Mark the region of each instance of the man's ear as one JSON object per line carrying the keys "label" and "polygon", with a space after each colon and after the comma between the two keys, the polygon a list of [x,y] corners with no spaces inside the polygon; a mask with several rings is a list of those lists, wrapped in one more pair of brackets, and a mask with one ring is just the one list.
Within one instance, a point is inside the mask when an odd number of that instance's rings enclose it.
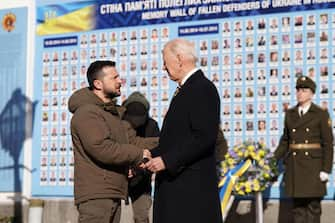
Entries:
{"label": "man's ear", "polygon": [[93,81],[93,85],[95,89],[100,90],[102,89],[102,84],[101,80],[96,79]]}
{"label": "man's ear", "polygon": [[182,65],[183,57],[181,54],[177,54],[176,57],[177,58],[179,67],[183,66]]}

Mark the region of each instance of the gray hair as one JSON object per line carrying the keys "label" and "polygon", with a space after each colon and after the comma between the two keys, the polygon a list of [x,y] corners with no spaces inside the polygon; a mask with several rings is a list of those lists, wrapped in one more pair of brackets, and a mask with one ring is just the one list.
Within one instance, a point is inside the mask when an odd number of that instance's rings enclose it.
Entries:
{"label": "gray hair", "polygon": [[179,39],[174,39],[170,41],[165,44],[164,49],[170,49],[172,53],[176,55],[178,54],[183,55],[186,59],[191,61],[195,64],[198,60],[195,49],[194,45],[195,44],[185,39],[177,38]]}

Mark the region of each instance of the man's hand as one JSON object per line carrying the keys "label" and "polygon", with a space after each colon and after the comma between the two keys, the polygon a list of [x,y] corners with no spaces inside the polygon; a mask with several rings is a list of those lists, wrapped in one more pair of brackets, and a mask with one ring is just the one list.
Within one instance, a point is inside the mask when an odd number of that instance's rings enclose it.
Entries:
{"label": "man's hand", "polygon": [[323,171],[321,171],[319,177],[320,175],[320,180],[323,182],[325,182],[329,180],[329,174]]}
{"label": "man's hand", "polygon": [[146,158],[151,159],[151,153],[148,149],[144,149],[143,152],[143,159]]}
{"label": "man's hand", "polygon": [[143,149],[143,158],[140,164],[139,163],[139,167],[144,169],[145,167],[146,169],[145,163],[147,163],[150,159],[151,161],[151,154],[149,150],[145,149],[144,151]]}
{"label": "man's hand", "polygon": [[131,168],[129,168],[128,173],[128,178],[133,178],[134,176],[133,169]]}
{"label": "man's hand", "polygon": [[152,158],[152,159],[148,161],[145,165],[146,168],[152,172],[154,172],[155,173],[166,169],[165,165],[161,157],[160,156],[158,157]]}

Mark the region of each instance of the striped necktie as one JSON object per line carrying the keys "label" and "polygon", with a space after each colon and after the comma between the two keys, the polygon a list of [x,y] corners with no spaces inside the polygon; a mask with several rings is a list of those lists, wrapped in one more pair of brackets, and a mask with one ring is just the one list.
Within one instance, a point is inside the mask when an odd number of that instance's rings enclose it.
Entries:
{"label": "striped necktie", "polygon": [[174,98],[179,92],[181,88],[182,87],[178,86],[177,87],[173,95]]}

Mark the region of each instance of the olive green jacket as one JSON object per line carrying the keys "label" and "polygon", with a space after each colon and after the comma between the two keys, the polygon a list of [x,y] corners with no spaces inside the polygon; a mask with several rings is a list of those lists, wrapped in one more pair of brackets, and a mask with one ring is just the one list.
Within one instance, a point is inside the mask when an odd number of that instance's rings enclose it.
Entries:
{"label": "olive green jacket", "polygon": [[[321,109],[318,105],[312,104],[309,110],[301,118],[298,113],[298,105],[288,110],[285,115],[284,132],[281,138],[280,143],[275,152],[275,156],[278,160],[283,159],[285,168],[284,173],[284,185],[286,194],[291,197],[323,197],[326,193],[326,183],[321,181],[319,175],[321,170],[322,171],[330,173],[332,169],[333,155],[333,137],[331,125],[331,121],[329,117],[328,111]],[[290,144],[320,144],[322,148],[304,148],[294,149],[290,148]]]}
{"label": "olive green jacket", "polygon": [[74,195],[76,204],[90,199],[105,198],[118,198],[125,199],[127,195],[128,181],[128,169],[130,165],[135,165],[141,161],[143,157],[143,149],[150,149],[158,145],[158,139],[136,137],[136,132],[133,130],[128,122],[121,120],[122,113],[122,109],[113,103],[106,104],[91,91],[87,88],[83,88],[72,95],[69,101],[69,109],[73,114],[71,122],[71,132],[74,149]]}

